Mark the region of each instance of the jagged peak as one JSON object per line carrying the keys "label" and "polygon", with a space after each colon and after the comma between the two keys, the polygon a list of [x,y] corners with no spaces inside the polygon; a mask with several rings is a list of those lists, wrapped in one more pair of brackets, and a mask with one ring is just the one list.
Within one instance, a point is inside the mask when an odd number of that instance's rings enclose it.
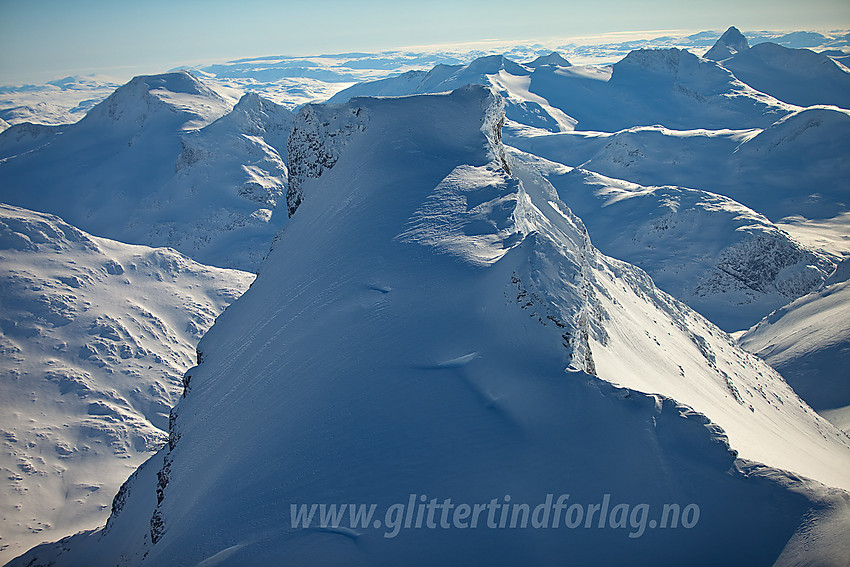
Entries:
{"label": "jagged peak", "polygon": [[749,50],[748,42],[744,35],[735,27],[731,25],[704,56],[704,58],[719,61],[726,59],[737,54]]}

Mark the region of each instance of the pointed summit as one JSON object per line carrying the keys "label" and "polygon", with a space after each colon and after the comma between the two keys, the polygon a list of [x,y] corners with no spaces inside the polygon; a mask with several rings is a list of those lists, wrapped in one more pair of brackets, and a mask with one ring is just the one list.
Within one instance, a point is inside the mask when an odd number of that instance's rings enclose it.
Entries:
{"label": "pointed summit", "polygon": [[553,65],[561,67],[569,67],[573,65],[555,50],[548,55],[541,55],[531,62],[525,64],[526,67],[535,68],[546,65]]}
{"label": "pointed summit", "polygon": [[704,56],[704,58],[719,61],[726,59],[741,52],[747,51],[749,47],[746,37],[735,27],[733,26],[726,30],[709,51]]}

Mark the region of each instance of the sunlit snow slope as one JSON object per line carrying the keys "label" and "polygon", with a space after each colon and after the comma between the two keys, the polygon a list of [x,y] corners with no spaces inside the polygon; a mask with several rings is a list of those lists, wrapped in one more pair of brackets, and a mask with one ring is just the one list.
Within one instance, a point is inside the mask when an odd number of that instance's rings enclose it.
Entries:
{"label": "sunlit snow slope", "polygon": [[0,558],[5,562],[35,544],[101,525],[109,513],[111,500],[121,483],[146,458],[166,441],[170,408],[179,397],[183,372],[196,361],[195,345],[220,312],[246,289],[252,278],[250,274],[200,265],[172,250],[132,246],[91,236],[52,216],[0,204],[0,433],[3,450],[0,456],[2,514],[0,524]]}
{"label": "sunlit snow slope", "polygon": [[[738,347],[728,335],[658,289],[642,271],[596,252],[582,223],[536,170],[506,155],[499,139],[503,119],[502,100],[485,87],[465,87],[450,94],[391,99],[356,99],[339,106],[310,106],[299,114],[289,141],[291,218],[250,290],[220,317],[199,345],[204,361],[187,373],[188,392],[175,409],[169,447],[143,465],[116,498],[115,512],[104,530],[33,550],[14,564],[57,559],[64,565],[268,564],[423,565],[456,564],[564,564],[621,565],[650,555],[656,564],[770,564],[820,541],[814,556],[827,564],[840,562],[849,495],[817,483],[850,489],[850,447],[845,436],[803,404],[773,369]],[[290,504],[372,502],[383,510],[413,493],[470,504],[511,497],[512,502],[542,502],[547,493],[569,493],[571,502],[596,502],[606,493],[623,502],[699,504],[701,521],[692,529],[649,529],[638,538],[623,529],[407,529],[389,539],[380,524],[345,528],[294,527],[290,517]]]}
{"label": "sunlit snow slope", "polygon": [[844,260],[824,287],[793,302],[772,313],[750,329],[740,337],[740,345],[759,355],[780,372],[806,402],[845,432],[850,432],[850,281],[850,260]]}

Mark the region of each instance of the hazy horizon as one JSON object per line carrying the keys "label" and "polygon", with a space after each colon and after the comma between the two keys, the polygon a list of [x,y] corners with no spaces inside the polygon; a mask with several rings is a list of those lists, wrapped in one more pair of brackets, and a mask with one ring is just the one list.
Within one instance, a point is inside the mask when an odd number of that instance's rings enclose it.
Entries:
{"label": "hazy horizon", "polygon": [[742,3],[726,0],[715,2],[712,9],[665,0],[643,2],[639,11],[623,0],[606,0],[600,4],[573,6],[549,0],[535,0],[521,5],[502,0],[454,2],[439,0],[418,4],[404,4],[381,0],[369,0],[354,7],[338,0],[302,3],[255,0],[241,5],[221,0],[191,0],[173,4],[155,0],[142,4],[109,3],[97,0],[82,0],[73,4],[53,0],[0,0],[0,85],[37,84],[71,75],[102,74],[124,79],[136,74],[162,72],[176,67],[265,55],[314,55],[332,53],[384,51],[408,47],[495,41],[553,41],[620,33],[632,38],[675,32],[684,34],[708,30],[721,31],[734,24],[742,30],[833,30],[850,28],[850,3],[839,0],[815,0],[804,5],[791,1]]}

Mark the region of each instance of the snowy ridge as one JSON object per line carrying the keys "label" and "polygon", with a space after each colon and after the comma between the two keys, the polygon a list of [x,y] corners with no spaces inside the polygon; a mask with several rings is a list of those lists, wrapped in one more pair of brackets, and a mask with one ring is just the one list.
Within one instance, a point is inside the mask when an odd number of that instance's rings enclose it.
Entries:
{"label": "snowy ridge", "polygon": [[592,240],[603,252],[644,268],[658,285],[724,329],[734,331],[747,328],[775,309],[818,288],[835,268],[835,261],[830,257],[802,245],[761,215],[726,197],[702,191],[669,186],[647,187],[607,177],[581,169],[574,169],[527,154],[515,152],[515,157],[539,171],[557,189],[559,198],[570,205],[589,227]]}
{"label": "snowy ridge", "polygon": [[530,62],[524,64],[525,67],[534,68],[545,65],[552,65],[560,67],[569,67],[573,65],[559,53],[554,51],[547,55],[542,55]]}
{"label": "snowy ridge", "polygon": [[91,236],[53,216],[0,204],[0,369],[5,378],[0,385],[3,454],[0,460],[4,481],[0,489],[5,504],[0,557],[7,560],[36,543],[100,525],[106,518],[112,496],[130,472],[166,441],[169,411],[179,395],[182,375],[195,361],[195,345],[220,312],[246,289],[252,278],[246,273],[203,266],[171,250],[131,246]]}
{"label": "snowy ridge", "polygon": [[674,49],[636,49],[611,67],[604,68],[543,64],[534,68],[522,66],[502,56],[483,57],[465,66],[438,65],[427,73],[415,71],[396,77],[362,83],[341,91],[331,98],[331,102],[341,102],[355,96],[378,96],[444,92],[468,84],[492,85],[506,100],[507,118],[527,128],[557,132],[570,131],[574,129],[615,131],[635,126],[663,125],[675,129],[765,127],[798,108],[758,91],[743,83],[716,62],[700,58],[686,51]]}
{"label": "snowy ridge", "polygon": [[[108,529],[30,551],[19,563],[60,557],[66,565],[196,563],[224,558],[235,563],[443,564],[450,562],[560,564],[567,553],[578,562],[614,565],[650,551],[659,562],[767,563],[804,545],[789,540],[807,518],[806,533],[829,531],[825,508],[847,506],[847,494],[769,467],[781,467],[835,486],[847,486],[848,439],[804,405],[772,369],[740,349],[728,335],[655,287],[645,272],[596,252],[583,225],[534,168],[493,151],[494,94],[488,88],[470,87],[447,94],[394,99],[361,99],[326,109],[318,124],[335,124],[325,132],[318,128],[309,152],[289,152],[292,170],[320,172],[304,177],[299,205],[251,289],[220,317],[199,345],[204,360],[189,372],[191,389],[172,415],[170,446],[141,467],[122,491]],[[561,492],[588,503],[604,492],[651,503],[698,501],[704,512],[700,530],[656,530],[634,539],[619,530],[407,530],[396,540],[373,528],[329,530],[288,524],[287,504],[317,502],[373,502],[384,508],[414,492],[461,502],[484,502],[506,493],[518,501],[541,501],[547,492]],[[357,109],[367,110],[368,127],[344,129],[358,120]],[[297,163],[332,155],[331,167]]]}

